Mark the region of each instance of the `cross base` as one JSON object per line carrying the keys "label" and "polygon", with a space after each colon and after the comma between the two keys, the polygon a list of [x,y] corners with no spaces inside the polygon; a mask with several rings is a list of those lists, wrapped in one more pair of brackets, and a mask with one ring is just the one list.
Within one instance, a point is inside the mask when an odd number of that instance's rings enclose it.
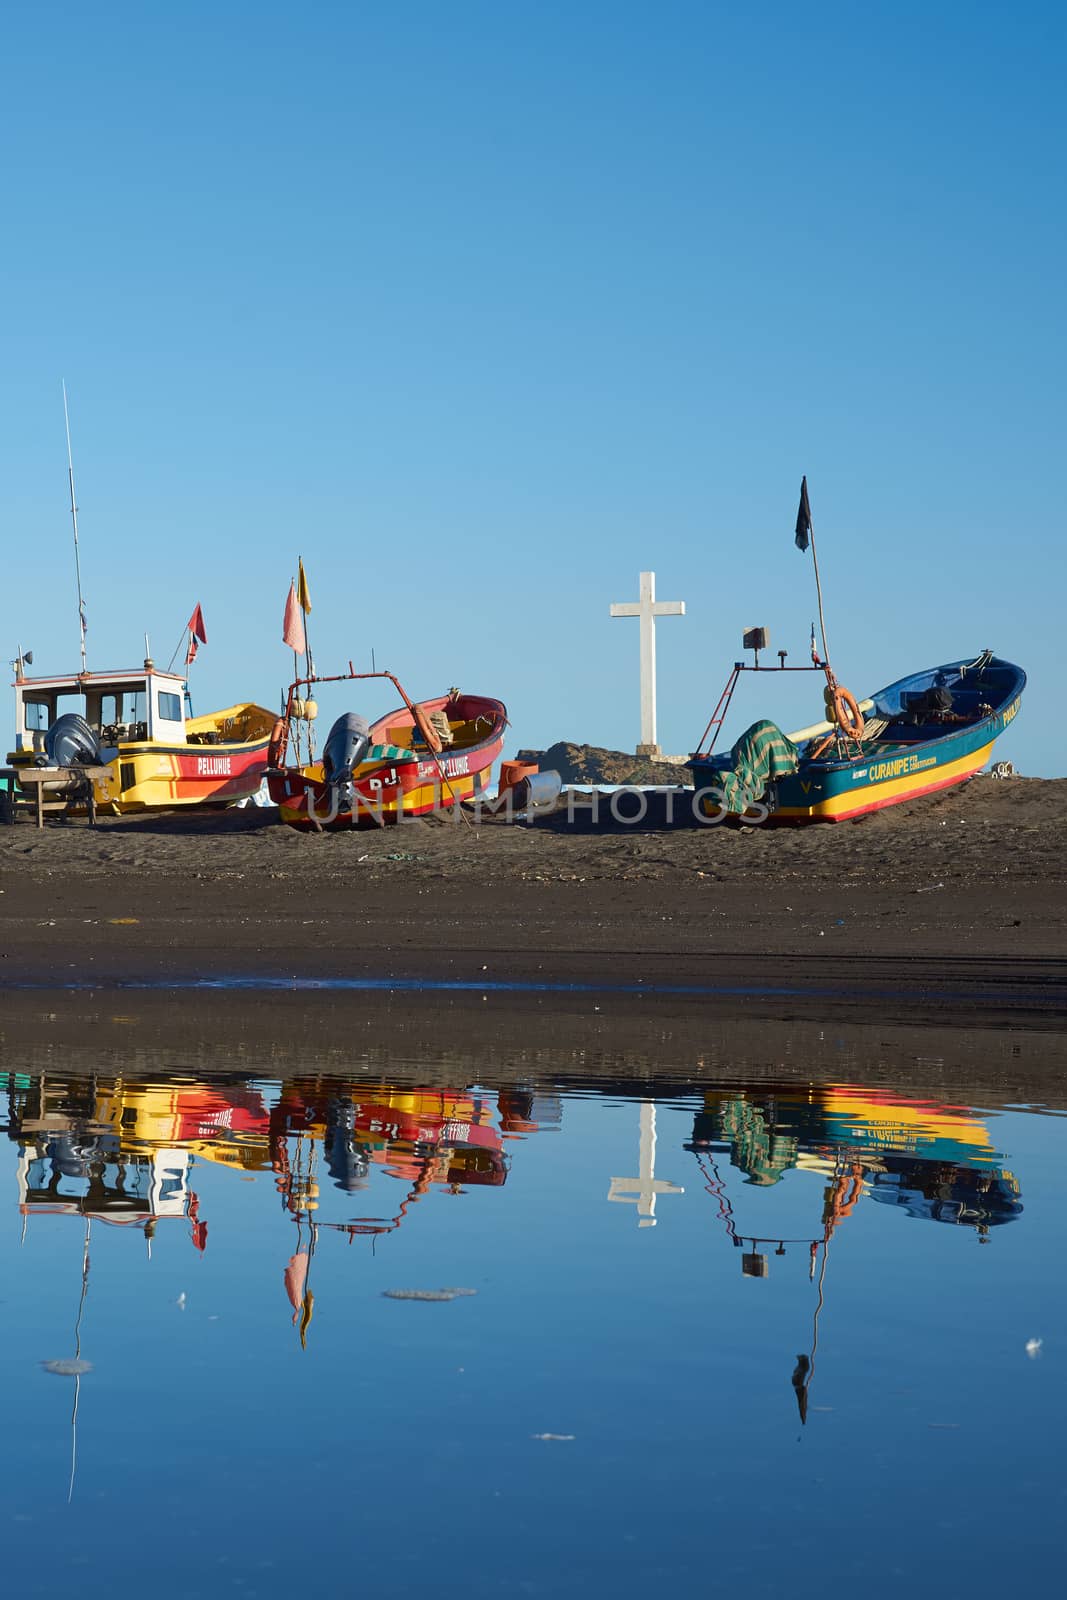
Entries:
{"label": "cross base", "polygon": [[653,759],[661,759],[662,753],[658,743],[638,743],[635,754],[639,757]]}

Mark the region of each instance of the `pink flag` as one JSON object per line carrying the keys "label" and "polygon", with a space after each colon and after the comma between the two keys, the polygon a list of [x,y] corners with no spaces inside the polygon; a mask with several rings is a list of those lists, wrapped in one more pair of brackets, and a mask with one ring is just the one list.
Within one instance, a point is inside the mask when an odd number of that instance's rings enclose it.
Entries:
{"label": "pink flag", "polygon": [[293,1324],[295,1325],[305,1296],[309,1257],[306,1252],[300,1251],[291,1257],[284,1272],[284,1281],[287,1295],[294,1311]]}
{"label": "pink flag", "polygon": [[297,654],[306,654],[306,638],[302,612],[297,597],[295,584],[291,582],[285,608],[283,627],[283,642]]}

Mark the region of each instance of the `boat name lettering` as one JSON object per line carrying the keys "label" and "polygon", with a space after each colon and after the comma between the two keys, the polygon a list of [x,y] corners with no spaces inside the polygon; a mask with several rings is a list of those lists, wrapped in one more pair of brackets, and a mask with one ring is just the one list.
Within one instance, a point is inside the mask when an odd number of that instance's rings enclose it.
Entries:
{"label": "boat name lettering", "polygon": [[469,758],[466,754],[446,757],[440,764],[436,761],[424,762],[420,763],[417,774],[420,779],[440,777],[442,773],[447,778],[467,774],[469,770]]}
{"label": "boat name lettering", "polygon": [[1007,726],[1016,716],[1020,707],[1020,699],[1018,698],[1003,712],[1003,726]]}
{"label": "boat name lettering", "polygon": [[870,782],[879,782],[899,777],[935,765],[937,760],[936,756],[922,758],[913,754],[870,764],[867,775]]}
{"label": "boat name lettering", "polygon": [[202,756],[197,758],[197,776],[229,776],[232,772],[232,758],[228,756]]}

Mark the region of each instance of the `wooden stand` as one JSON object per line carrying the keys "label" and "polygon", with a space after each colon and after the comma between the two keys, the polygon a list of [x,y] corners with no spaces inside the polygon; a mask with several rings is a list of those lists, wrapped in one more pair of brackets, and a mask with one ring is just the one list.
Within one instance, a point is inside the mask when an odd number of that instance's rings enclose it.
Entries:
{"label": "wooden stand", "polygon": [[43,828],[46,814],[61,814],[65,817],[73,816],[77,807],[84,807],[90,827],[96,825],[96,811],[94,779],[108,775],[107,767],[50,768],[26,767],[15,769],[4,769],[3,776],[9,780],[9,821],[15,822],[20,804],[32,808],[38,828]]}

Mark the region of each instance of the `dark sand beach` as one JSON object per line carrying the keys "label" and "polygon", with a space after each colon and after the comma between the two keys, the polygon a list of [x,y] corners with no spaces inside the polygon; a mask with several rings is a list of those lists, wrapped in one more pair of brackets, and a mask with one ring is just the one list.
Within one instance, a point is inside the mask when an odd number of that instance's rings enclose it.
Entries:
{"label": "dark sand beach", "polygon": [[104,821],[95,831],[78,822],[0,829],[0,943],[6,1004],[19,986],[99,988],[134,982],[165,986],[206,980],[442,982],[497,992],[517,984],[631,989],[628,1005],[657,994],[675,1012],[693,1008],[778,1016],[803,1010],[905,1020],[941,1015],[958,1027],[977,1017],[1014,1017],[1031,1028],[1059,1029],[1067,1012],[1067,953],[1064,946],[1066,781],[977,779],[957,789],[848,824],[801,829],[620,826],[606,812],[594,826],[585,800],[529,826],[437,818],[382,830],[306,836],[277,825],[272,811],[258,809]]}

